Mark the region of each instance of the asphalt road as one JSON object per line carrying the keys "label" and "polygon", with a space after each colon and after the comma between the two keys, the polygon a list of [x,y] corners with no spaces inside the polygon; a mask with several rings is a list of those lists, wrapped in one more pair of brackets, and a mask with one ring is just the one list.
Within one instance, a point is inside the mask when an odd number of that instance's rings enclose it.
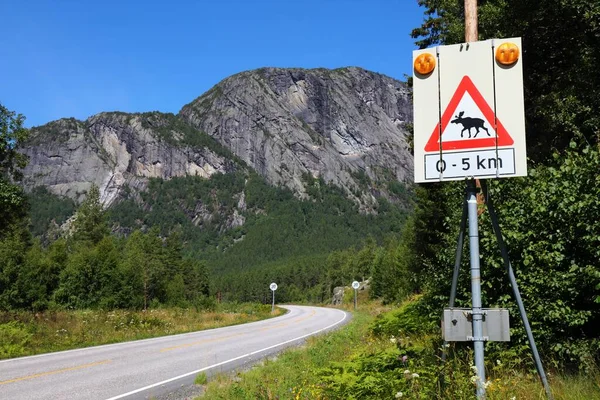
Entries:
{"label": "asphalt road", "polygon": [[349,319],[347,313],[336,309],[292,305],[280,306],[289,310],[285,315],[258,322],[184,334],[40,355],[0,361],[0,399],[20,400],[37,399],[81,399],[90,400],[143,399],[159,397],[182,386],[191,384],[200,371],[209,375],[242,367],[290,346],[303,342],[307,337],[339,327]]}

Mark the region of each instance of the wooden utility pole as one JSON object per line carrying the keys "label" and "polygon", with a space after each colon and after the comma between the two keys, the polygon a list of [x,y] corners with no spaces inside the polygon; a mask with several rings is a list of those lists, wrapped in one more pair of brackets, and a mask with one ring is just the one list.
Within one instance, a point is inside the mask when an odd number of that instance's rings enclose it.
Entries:
{"label": "wooden utility pole", "polygon": [[[477,0],[464,0],[465,18],[465,42],[467,43],[474,42],[478,41],[478,28],[477,5]],[[478,214],[482,214],[484,212],[484,208],[480,206],[482,206],[484,202],[483,195],[480,190],[477,194],[477,203],[480,207]],[[476,179],[476,186],[479,190],[481,186],[479,179]]]}
{"label": "wooden utility pole", "polygon": [[477,7],[477,0],[465,0],[464,4],[465,12],[465,43],[474,42],[478,41],[478,30]]}

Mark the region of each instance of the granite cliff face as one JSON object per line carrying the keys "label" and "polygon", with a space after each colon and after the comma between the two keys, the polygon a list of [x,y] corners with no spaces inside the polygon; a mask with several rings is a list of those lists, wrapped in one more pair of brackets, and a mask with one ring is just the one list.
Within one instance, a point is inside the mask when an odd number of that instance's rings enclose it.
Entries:
{"label": "granite cliff face", "polygon": [[412,109],[406,84],[385,76],[356,68],[306,70],[263,68],[229,77],[186,106],[176,115],[155,112],[142,114],[102,113],[82,121],[64,119],[33,129],[31,141],[24,150],[31,160],[24,171],[26,188],[44,185],[53,193],[80,200],[93,182],[100,188],[102,199],[107,206],[114,202],[125,185],[134,190],[144,190],[150,177],[166,179],[176,176],[195,175],[208,177],[217,172],[224,173],[249,166],[275,185],[287,186],[300,196],[305,196],[303,175],[309,174],[339,186],[365,210],[373,209],[376,195],[389,196],[376,182],[394,180],[407,183],[411,180],[413,163],[407,144],[406,123],[412,122]]}
{"label": "granite cliff face", "polygon": [[[194,175],[208,177],[216,172],[227,173],[235,168],[235,164],[221,151],[222,155],[217,154],[220,146],[216,145],[217,152],[209,148],[190,144],[190,128],[180,123],[176,116],[154,112],[143,114],[101,113],[83,121],[63,119],[32,130],[32,139],[24,151],[29,157],[29,165],[25,168],[23,184],[27,187],[46,186],[51,193],[80,200],[94,182],[100,189],[101,199],[107,207],[114,202],[124,185],[136,190],[144,190],[149,177],[167,179],[177,176]],[[191,135],[202,133],[193,131]]]}
{"label": "granite cliff face", "polygon": [[[299,194],[304,192],[302,175],[308,173],[344,188],[351,198],[359,186],[357,175],[365,175],[374,181],[391,178],[404,182],[412,180],[413,159],[407,144],[406,124],[412,121],[412,107],[407,85],[385,76],[357,68],[345,68],[333,70],[319,69],[313,70],[264,68],[259,70],[240,73],[224,80],[180,111],[180,115],[193,126],[215,138],[262,175],[272,184],[288,186]],[[368,207],[375,201],[371,193],[362,193],[359,202]]]}

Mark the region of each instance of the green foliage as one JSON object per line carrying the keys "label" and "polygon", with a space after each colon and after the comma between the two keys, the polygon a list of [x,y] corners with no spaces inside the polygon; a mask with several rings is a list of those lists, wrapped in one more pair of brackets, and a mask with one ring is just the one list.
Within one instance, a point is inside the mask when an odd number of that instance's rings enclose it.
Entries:
{"label": "green foliage", "polygon": [[12,226],[4,235],[0,241],[0,260],[3,260],[0,264],[0,310],[10,309],[19,305],[24,294],[19,288],[23,278],[20,278],[22,271],[22,267],[25,262],[25,256],[29,242],[28,234],[22,227],[16,226]]}
{"label": "green foliage", "polygon": [[221,275],[215,275],[213,279],[215,289],[223,300],[230,301],[255,302],[270,304],[272,294],[268,287],[271,282],[277,282],[278,286],[276,297],[278,303],[293,302],[304,302],[321,303],[330,299],[332,285],[327,280],[327,267],[326,256],[322,255],[294,257],[269,263],[250,269],[232,272]]}
{"label": "green foliage", "polygon": [[440,329],[436,319],[429,318],[424,310],[425,306],[423,302],[413,299],[412,301],[406,302],[404,306],[389,312],[379,315],[372,325],[371,330],[373,334],[379,337],[390,337],[395,336],[400,337],[415,334],[427,334],[434,333]]}
{"label": "green foliage", "polygon": [[369,330],[373,336],[367,334],[363,341],[369,344],[363,347],[348,359],[317,371],[322,385],[322,393],[325,398],[366,399],[397,398],[419,399],[471,398],[473,394],[468,377],[468,366],[465,375],[459,379],[458,373],[453,375],[453,384],[462,386],[470,396],[457,396],[457,391],[444,391],[440,389],[438,380],[441,370],[434,350],[440,343],[440,339],[428,333],[435,329],[429,321],[423,317],[418,304],[409,301],[400,308],[378,316],[370,325]]}
{"label": "green foliage", "polygon": [[76,214],[76,218],[73,224],[74,233],[73,238],[78,241],[87,241],[96,244],[109,233],[108,225],[105,216],[102,203],[100,201],[100,195],[99,188],[93,183],[85,199],[79,207]]}
{"label": "green foliage", "polygon": [[[422,308],[427,305],[418,298],[405,303],[399,308],[378,316],[369,329],[370,335],[365,335],[362,340],[363,345],[349,357],[340,362],[333,362],[317,371],[320,388],[319,395],[312,398],[376,399],[387,398],[418,399],[472,399],[475,395],[475,388],[478,378],[474,370],[472,352],[466,343],[459,343],[443,346],[436,322],[424,315]],[[519,364],[514,353],[490,353],[486,351],[486,399],[503,400],[513,398],[537,400],[542,390],[539,380]],[[566,382],[569,389],[561,391],[560,386],[565,384],[565,380],[556,378],[554,374],[550,381],[556,399],[585,399],[597,397],[599,388],[589,378],[587,385],[571,384],[571,376]],[[446,352],[446,361],[441,363],[440,354]],[[590,371],[592,377],[597,375],[597,369]],[[579,379],[591,376],[580,374]]]}
{"label": "green foliage", "polygon": [[205,385],[208,381],[207,376],[205,372],[201,372],[195,377],[194,384],[199,385]]}
{"label": "green foliage", "polygon": [[372,297],[380,298],[386,303],[392,303],[401,301],[414,292],[418,291],[418,282],[419,276],[416,272],[417,268],[414,252],[415,243],[413,229],[413,220],[409,219],[403,229],[402,234],[399,240],[391,240],[386,244],[385,249],[380,250],[373,262],[372,274],[373,280],[373,286]]}
{"label": "green foliage", "polygon": [[205,266],[202,262],[184,257],[179,237],[174,236],[169,238],[164,242],[158,237],[156,229],[144,234],[136,230],[127,241],[108,236],[104,237],[99,243],[90,248],[89,244],[75,245],[68,257],[65,268],[60,273],[60,283],[54,295],[55,301],[60,305],[73,309],[94,308],[110,309],[121,308],[145,309],[153,304],[164,304],[182,307],[187,307],[193,304],[202,305],[195,300],[208,295],[208,277]]}
{"label": "green foliage", "polygon": [[[323,301],[329,297],[334,286],[345,285],[355,279],[365,280],[373,272],[372,260],[377,243],[387,236],[399,234],[407,213],[399,206],[389,203],[375,215],[362,215],[354,203],[346,198],[341,189],[309,176],[304,177],[311,200],[298,200],[289,190],[270,186],[258,174],[239,172],[225,174],[215,174],[208,179],[193,176],[168,180],[151,180],[148,190],[142,194],[143,205],[128,198],[108,211],[112,223],[125,232],[148,226],[157,227],[163,236],[177,230],[185,244],[182,250],[194,258],[204,259],[207,269],[216,275],[213,293],[219,291],[225,300],[270,302],[268,284],[274,280],[283,285],[277,296],[283,301]],[[333,258],[326,262],[328,255],[332,250],[344,255],[343,268],[336,267]],[[243,226],[229,227],[236,215],[245,219]],[[368,246],[360,252],[354,248],[361,245],[368,236]]]}
{"label": "green foliage", "polygon": [[108,308],[115,308],[113,297],[116,271],[120,254],[113,239],[105,236],[101,241],[91,248],[88,243],[77,244],[70,255],[65,269],[61,271],[60,284],[55,296],[57,302],[73,309],[92,308],[97,308],[104,305]]}
{"label": "green foliage", "polygon": [[[575,145],[573,149],[554,155],[562,163],[558,166],[540,166],[530,171],[530,177],[495,182],[490,189],[492,199],[499,215],[502,232],[508,247],[512,263],[539,348],[546,360],[564,366],[587,368],[599,361],[599,337],[596,327],[600,322],[600,305],[597,301],[600,282],[600,270],[598,266],[600,243],[600,182],[597,174],[600,169],[600,156],[597,148],[586,146],[580,149]],[[419,275],[425,289],[428,313],[433,319],[447,305],[455,253],[457,229],[460,219],[462,191],[459,185],[446,185],[438,191],[429,191],[455,200],[435,212],[446,216],[441,221],[433,247],[435,251],[420,254],[423,267]],[[482,294],[484,304],[509,308],[511,315],[519,315],[487,213],[481,216],[480,245],[482,272]],[[511,346],[523,360],[530,360],[523,326],[517,321],[513,325]],[[466,308],[470,303],[468,260],[463,260],[456,306]],[[417,236],[428,237],[432,228],[424,226],[424,231],[417,230]],[[506,345],[494,344],[493,348],[506,351]],[[417,214],[422,216],[425,211],[418,205]]]}
{"label": "green foliage", "polygon": [[170,304],[185,307],[192,305],[199,309],[204,304],[196,300],[205,298],[209,293],[209,280],[206,266],[203,262],[185,257],[181,237],[175,232],[164,240],[160,237],[158,228],[150,229],[146,234],[135,230],[128,239],[109,235],[107,222],[99,200],[99,190],[93,185],[87,197],[78,210],[72,237],[51,241],[45,249],[37,239],[32,244],[28,233],[23,227],[15,226],[0,242],[0,255],[3,261],[0,265],[0,310],[22,309],[37,310],[60,307],[72,309],[113,309],[118,308],[145,309],[150,305]]}
{"label": "green foliage", "polygon": [[22,354],[30,339],[32,334],[27,331],[26,327],[23,323],[16,321],[11,321],[9,322],[0,324],[0,358],[9,358]]}
{"label": "green foliage", "polygon": [[240,165],[245,164],[229,150],[209,135],[194,128],[179,116],[171,113],[148,112],[140,114],[142,124],[145,128],[149,128],[158,133],[160,139],[172,145],[181,146],[179,145],[189,146],[195,148],[206,148],[227,159],[236,161]]}
{"label": "green foliage", "polygon": [[28,131],[23,125],[26,118],[21,114],[17,114],[0,104],[0,175],[4,178],[20,179],[22,175],[20,169],[24,168],[27,162],[26,156],[17,151],[28,136]]}
{"label": "green foliage", "polygon": [[29,204],[30,228],[32,234],[36,237],[46,236],[67,220],[74,212],[76,208],[74,201],[68,198],[57,196],[51,193],[43,186],[38,186],[31,191],[27,196]]}
{"label": "green foliage", "polygon": [[12,183],[16,180],[20,180],[22,176],[20,169],[25,167],[27,160],[26,156],[19,152],[18,149],[27,138],[29,132],[23,125],[25,117],[22,115],[9,110],[0,103],[0,236],[8,230],[10,226],[23,220],[26,215],[27,204],[23,190],[18,186]]}
{"label": "green foliage", "polygon": [[25,195],[22,189],[18,186],[11,183],[8,179],[3,176],[0,176],[0,234],[5,233],[7,227],[13,224],[21,222],[26,216],[27,204]]}

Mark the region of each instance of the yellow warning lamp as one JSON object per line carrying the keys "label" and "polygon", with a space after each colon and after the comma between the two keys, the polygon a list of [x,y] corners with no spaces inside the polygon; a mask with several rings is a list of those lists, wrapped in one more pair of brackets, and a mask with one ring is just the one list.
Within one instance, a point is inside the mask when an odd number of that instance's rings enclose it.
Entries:
{"label": "yellow warning lamp", "polygon": [[422,75],[427,75],[431,73],[435,69],[436,63],[435,57],[430,53],[422,53],[415,59],[414,64],[414,68],[416,72]]}
{"label": "yellow warning lamp", "polygon": [[506,65],[510,65],[515,63],[518,59],[520,54],[520,50],[516,44],[510,42],[506,42],[499,46],[496,51],[495,56],[496,61],[501,64]]}

